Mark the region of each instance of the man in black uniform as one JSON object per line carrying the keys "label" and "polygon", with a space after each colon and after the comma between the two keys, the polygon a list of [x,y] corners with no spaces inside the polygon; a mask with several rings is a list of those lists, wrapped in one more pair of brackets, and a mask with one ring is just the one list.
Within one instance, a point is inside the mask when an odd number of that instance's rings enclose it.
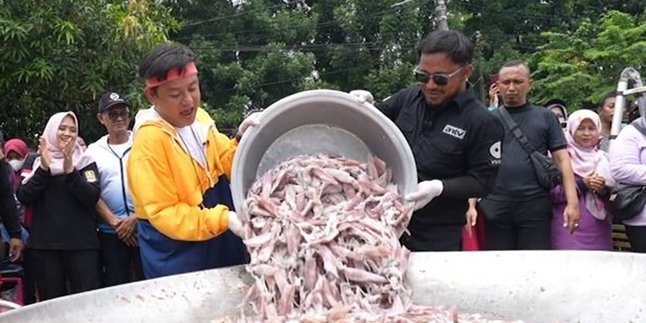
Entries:
{"label": "man in black uniform", "polygon": [[[498,176],[493,192],[480,201],[479,205],[486,219],[485,226],[487,248],[491,250],[542,249],[551,249],[552,205],[548,190],[540,186],[529,156],[512,133],[507,131],[503,141],[503,151],[501,173],[505,176]],[[550,150],[554,162],[561,171],[563,188],[567,199],[567,205],[562,216],[563,226],[572,232],[578,227],[579,217],[579,208],[575,181],[567,149],[567,142],[555,114],[541,106],[537,106],[527,102],[527,96],[532,86],[529,69],[524,62],[516,60],[505,63],[500,70],[498,83],[504,107],[534,148],[543,154]]]}
{"label": "man in black uniform", "polygon": [[[399,91],[385,101],[376,105],[385,115],[395,122],[406,138],[413,152],[416,161],[419,183],[418,192],[407,195],[406,199],[415,203],[415,211],[408,228],[411,235],[405,234],[401,239],[402,243],[412,251],[457,251],[462,249],[462,228],[465,223],[465,214],[467,210],[467,198],[484,196],[490,191],[496,178],[501,156],[502,125],[476,98],[468,82],[473,70],[472,61],[473,47],[469,39],[459,32],[438,30],[426,37],[420,44],[421,53],[419,63],[414,72],[417,85]],[[371,101],[371,93],[361,90],[350,92],[361,99]]]}

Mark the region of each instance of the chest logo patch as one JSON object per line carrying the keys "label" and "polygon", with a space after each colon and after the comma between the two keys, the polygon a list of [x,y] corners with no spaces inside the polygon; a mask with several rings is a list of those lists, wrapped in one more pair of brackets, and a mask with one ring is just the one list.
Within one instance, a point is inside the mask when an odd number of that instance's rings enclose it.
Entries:
{"label": "chest logo patch", "polygon": [[463,139],[466,133],[466,131],[457,127],[450,125],[446,124],[443,130],[443,134],[444,133],[459,139]]}
{"label": "chest logo patch", "polygon": [[490,146],[489,151],[490,155],[494,158],[496,159],[500,159],[501,157],[501,142],[499,141]]}
{"label": "chest logo patch", "polygon": [[83,175],[88,182],[92,183],[97,181],[97,178],[95,172],[92,170],[88,170],[84,172]]}

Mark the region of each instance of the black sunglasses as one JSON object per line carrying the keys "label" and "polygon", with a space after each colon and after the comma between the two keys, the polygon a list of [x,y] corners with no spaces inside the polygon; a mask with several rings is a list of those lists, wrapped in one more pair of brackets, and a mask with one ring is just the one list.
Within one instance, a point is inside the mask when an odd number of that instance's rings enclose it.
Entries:
{"label": "black sunglasses", "polygon": [[439,74],[430,74],[419,67],[416,67],[413,71],[415,79],[418,82],[425,84],[429,82],[432,79],[435,84],[439,86],[444,86],[448,84],[451,78],[459,73],[464,67],[463,65],[455,71],[449,74],[437,73]]}

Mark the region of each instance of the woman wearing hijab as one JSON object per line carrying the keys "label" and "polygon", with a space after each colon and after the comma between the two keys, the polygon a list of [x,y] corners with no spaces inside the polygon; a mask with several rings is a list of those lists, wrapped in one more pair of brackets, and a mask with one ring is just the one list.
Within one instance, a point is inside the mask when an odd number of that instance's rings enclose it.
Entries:
{"label": "woman wearing hijab", "polygon": [[544,106],[551,111],[556,115],[562,128],[565,128],[568,120],[568,115],[565,102],[563,100],[555,98],[548,101]]}
{"label": "woman wearing hijab", "polygon": [[28,149],[27,145],[24,141],[20,139],[15,138],[7,141],[4,145],[4,149],[5,157],[12,169],[10,179],[14,193],[17,188],[20,182],[20,172],[27,157],[28,153]]}
{"label": "woman wearing hijab", "polygon": [[600,138],[601,124],[599,116],[594,111],[581,109],[576,111],[569,116],[565,133],[568,144],[568,151],[577,184],[577,193],[579,200],[581,219],[576,231],[571,234],[562,225],[563,221],[562,216],[565,205],[565,196],[560,186],[555,187],[552,191],[553,209],[552,234],[552,249],[612,250],[612,225],[610,216],[605,212],[605,205],[609,188],[615,185],[610,173],[610,167],[606,153],[597,149]]}
{"label": "woman wearing hijab", "polygon": [[55,113],[49,120],[39,143],[39,158],[35,161],[30,174],[24,178],[17,191],[17,198],[22,203],[33,207],[33,219],[28,246],[34,270],[34,275],[40,300],[50,299],[68,294],[67,285],[69,285],[71,294],[100,288],[99,261],[99,243],[96,231],[95,214],[95,206],[100,195],[99,181],[97,167],[91,158],[83,153],[76,141],[78,130],[78,121],[73,112]]}

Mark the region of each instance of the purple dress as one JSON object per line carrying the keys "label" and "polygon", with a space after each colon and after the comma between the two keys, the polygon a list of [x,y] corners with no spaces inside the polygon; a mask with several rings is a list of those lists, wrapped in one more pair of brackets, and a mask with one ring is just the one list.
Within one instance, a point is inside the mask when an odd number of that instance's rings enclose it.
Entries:
{"label": "purple dress", "polygon": [[[577,188],[577,193],[580,210],[580,220],[578,229],[572,234],[570,234],[568,228],[563,226],[563,214],[566,204],[565,193],[560,185],[552,190],[551,195],[553,204],[552,233],[552,248],[556,250],[612,250],[612,224],[610,215],[606,216],[605,220],[598,220],[587,210],[585,202],[585,194]],[[578,182],[580,177],[576,176]]]}

